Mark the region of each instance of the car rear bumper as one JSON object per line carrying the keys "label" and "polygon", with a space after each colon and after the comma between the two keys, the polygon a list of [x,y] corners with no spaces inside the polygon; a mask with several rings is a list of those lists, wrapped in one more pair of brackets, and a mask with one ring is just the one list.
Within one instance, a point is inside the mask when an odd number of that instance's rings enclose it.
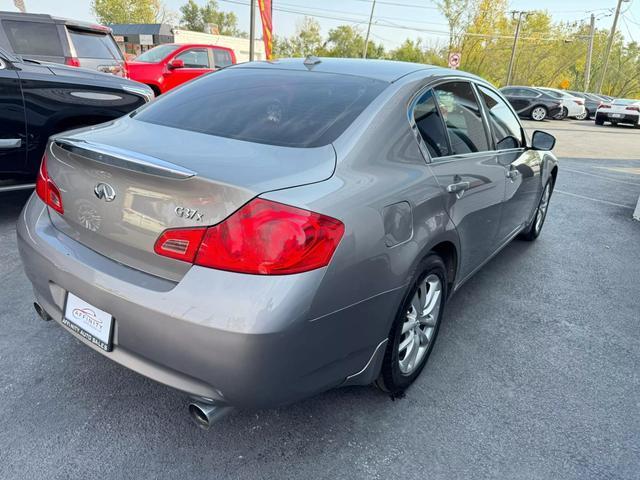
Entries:
{"label": "car rear bumper", "polygon": [[324,269],[294,275],[272,276],[245,275],[193,266],[179,282],[171,282],[119,264],[91,250],[55,229],[50,220],[47,209],[37,196],[33,195],[25,207],[18,224],[18,245],[27,276],[31,280],[37,301],[54,320],[61,323],[68,291],[114,316],[113,351],[106,352],[65,327],[71,334],[100,353],[129,368],[155,380],[196,396],[246,408],[259,408],[286,404],[342,384],[350,376],[364,369],[387,334],[357,335],[371,330],[374,324],[384,325],[400,301],[400,288],[318,317],[312,305],[316,291],[324,276]]}
{"label": "car rear bumper", "polygon": [[[609,113],[597,112],[596,117],[597,120],[613,122],[631,124],[639,124],[640,114],[633,114]],[[619,117],[615,117],[614,115],[620,115]]]}

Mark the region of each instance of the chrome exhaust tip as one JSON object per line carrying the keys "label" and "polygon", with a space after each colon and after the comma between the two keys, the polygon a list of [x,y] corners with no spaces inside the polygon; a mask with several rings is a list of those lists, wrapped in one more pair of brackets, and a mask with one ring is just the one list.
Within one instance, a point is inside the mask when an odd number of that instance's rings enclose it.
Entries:
{"label": "chrome exhaust tip", "polygon": [[205,429],[209,429],[211,425],[226,416],[232,409],[230,406],[218,403],[207,403],[196,401],[194,401],[189,404],[189,414],[198,427]]}
{"label": "chrome exhaust tip", "polygon": [[52,317],[36,302],[33,303],[34,308],[39,316],[43,321],[48,321],[52,320]]}

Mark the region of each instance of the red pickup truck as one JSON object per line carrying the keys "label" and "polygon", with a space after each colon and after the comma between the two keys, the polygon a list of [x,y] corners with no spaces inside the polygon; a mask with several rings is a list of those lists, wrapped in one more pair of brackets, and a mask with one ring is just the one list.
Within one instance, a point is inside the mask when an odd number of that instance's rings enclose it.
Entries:
{"label": "red pickup truck", "polygon": [[213,45],[195,44],[161,44],[143,53],[131,61],[127,62],[127,70],[130,78],[146,84],[152,88],[157,96],[183,83],[201,75],[236,63],[236,58],[232,49]]}

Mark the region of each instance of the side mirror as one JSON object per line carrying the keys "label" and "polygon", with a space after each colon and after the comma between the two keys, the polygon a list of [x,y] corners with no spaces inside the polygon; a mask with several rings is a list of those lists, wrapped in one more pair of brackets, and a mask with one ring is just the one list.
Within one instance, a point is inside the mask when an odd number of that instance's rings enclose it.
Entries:
{"label": "side mirror", "polygon": [[184,68],[185,65],[183,60],[177,58],[172,60],[168,63],[168,68],[171,70],[175,69]]}
{"label": "side mirror", "polygon": [[552,150],[555,145],[556,140],[554,136],[550,134],[540,130],[536,130],[533,134],[532,139],[531,148],[535,150],[549,151]]}

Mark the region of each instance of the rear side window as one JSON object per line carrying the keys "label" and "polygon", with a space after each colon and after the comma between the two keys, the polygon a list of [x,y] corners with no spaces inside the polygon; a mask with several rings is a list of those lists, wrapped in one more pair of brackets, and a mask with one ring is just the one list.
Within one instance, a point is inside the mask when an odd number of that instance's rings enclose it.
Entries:
{"label": "rear side window", "polygon": [[436,105],[436,101],[432,91],[430,89],[419,99],[414,108],[413,112],[414,120],[422,139],[428,150],[431,157],[441,157],[450,155],[450,151],[448,143],[447,135],[442,117]]}
{"label": "rear side window", "polygon": [[63,48],[60,39],[56,25],[47,23],[4,20],[2,24],[9,41],[14,52],[19,55],[52,56],[64,56]]}
{"label": "rear side window", "polygon": [[494,139],[498,150],[513,148],[520,148],[523,144],[521,127],[519,121],[508,106],[497,94],[479,85],[478,89],[483,102],[484,102],[493,133]]}
{"label": "rear side window", "polygon": [[482,118],[481,112],[471,85],[467,82],[451,82],[434,88],[435,94],[439,108],[444,118],[451,147],[451,154],[457,155],[485,151],[489,150],[487,135]]}
{"label": "rear side window", "polygon": [[95,33],[70,29],[68,29],[69,35],[76,52],[77,57],[81,58],[104,59],[112,60],[117,59],[121,61],[122,57],[117,46],[113,40],[109,35],[102,33]]}
{"label": "rear side window", "polygon": [[220,68],[228,66],[232,64],[232,60],[231,56],[229,52],[225,50],[213,49],[214,63],[216,68]]}
{"label": "rear side window", "polygon": [[292,71],[257,68],[230,68],[201,77],[166,96],[162,96],[139,113],[135,118],[146,122],[223,137],[266,144],[295,147],[316,147],[326,145],[334,141],[355,119],[387,85],[388,83],[363,77],[301,71]]}

